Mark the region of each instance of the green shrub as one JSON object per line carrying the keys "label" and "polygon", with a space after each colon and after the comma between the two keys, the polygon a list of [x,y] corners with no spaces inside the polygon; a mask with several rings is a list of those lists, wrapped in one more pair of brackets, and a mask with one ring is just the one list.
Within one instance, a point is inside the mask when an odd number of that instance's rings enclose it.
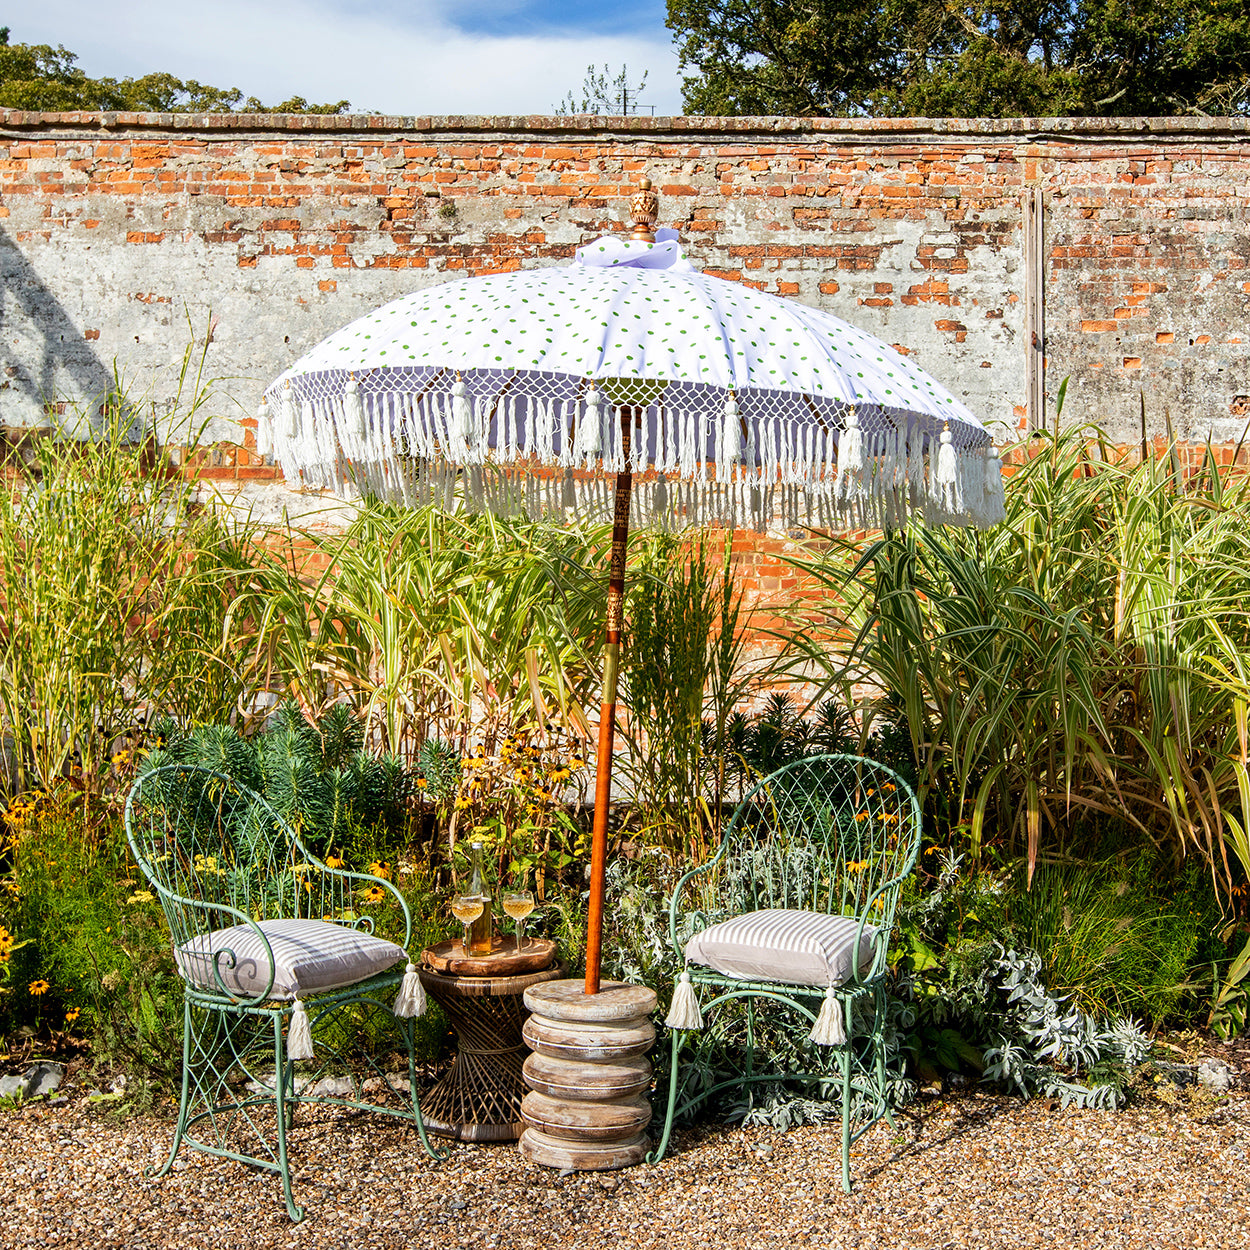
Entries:
{"label": "green shrub", "polygon": [[[68,1028],[91,1039],[98,1057],[134,1065],[165,1084],[175,1076],[180,1058],[182,990],[172,962],[168,933],[161,910],[131,861],[121,821],[116,816],[89,821],[81,804],[53,803],[26,826],[13,847],[4,880],[6,890],[0,901],[0,921],[28,943],[12,955],[12,993],[0,1001],[0,1036],[25,1028],[59,1031]],[[28,987],[46,983],[47,989],[36,996]]]}
{"label": "green shrub", "polygon": [[1046,855],[1091,859],[1106,820],[1121,821],[1143,851],[1162,845],[1176,869],[1189,854],[1204,861],[1227,907],[1244,909],[1250,866],[1250,734],[1250,479],[1239,470],[1218,467],[1213,453],[1186,479],[1175,457],[1136,465],[1118,461],[1097,430],[1035,435],[1025,459],[1006,482],[1007,520],[989,531],[915,525],[863,542],[843,542],[803,568],[817,585],[806,629],[794,637],[796,675],[819,672],[830,687],[858,682],[881,693],[864,701],[868,719],[883,702],[900,711],[908,728],[922,805],[943,838],[953,828],[976,864],[991,846],[1025,860],[1029,874]]}

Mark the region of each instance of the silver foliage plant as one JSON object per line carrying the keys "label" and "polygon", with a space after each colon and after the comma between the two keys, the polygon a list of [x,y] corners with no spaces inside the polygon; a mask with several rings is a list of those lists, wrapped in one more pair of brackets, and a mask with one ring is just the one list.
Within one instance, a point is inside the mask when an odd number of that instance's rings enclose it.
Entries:
{"label": "silver foliage plant", "polygon": [[1007,1005],[1002,1022],[1009,1027],[997,1033],[998,1044],[985,1050],[987,1065],[982,1079],[1007,1085],[1027,1097],[1040,1095],[1059,1099],[1062,1105],[1114,1110],[1126,1098],[1120,1083],[1077,1080],[1101,1068],[1129,1075],[1148,1057],[1152,1043],[1137,1022],[1126,1017],[1096,1018],[1071,1005],[1066,998],[1052,997],[1040,980],[1041,957],[1029,951],[1018,952],[995,942],[996,952],[981,974],[987,998],[995,989],[1005,992]]}

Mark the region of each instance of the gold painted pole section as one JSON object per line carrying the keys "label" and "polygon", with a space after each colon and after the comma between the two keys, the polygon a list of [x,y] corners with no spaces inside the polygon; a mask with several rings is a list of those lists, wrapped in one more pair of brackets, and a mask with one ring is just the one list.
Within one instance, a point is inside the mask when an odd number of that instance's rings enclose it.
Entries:
{"label": "gold painted pole section", "polygon": [[[588,916],[585,993],[590,996],[599,992],[608,823],[615,726],[617,680],[620,657],[625,575],[632,474],[627,468],[616,475],[610,573],[607,599],[603,691],[598,740]],[[629,407],[621,407],[623,462],[629,464],[633,413]]]}

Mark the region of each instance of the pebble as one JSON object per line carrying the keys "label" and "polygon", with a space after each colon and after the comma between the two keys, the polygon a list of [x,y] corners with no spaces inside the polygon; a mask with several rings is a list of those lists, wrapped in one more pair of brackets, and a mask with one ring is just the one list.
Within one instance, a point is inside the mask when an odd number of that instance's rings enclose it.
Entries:
{"label": "pebble", "polygon": [[316,1105],[301,1110],[291,1137],[296,1199],[308,1209],[302,1225],[288,1222],[278,1179],[211,1156],[184,1152],[166,1178],[146,1179],[144,1165],[163,1160],[173,1135],[170,1113],[119,1120],[112,1104],[90,1104],[81,1092],[62,1107],[34,1101],[2,1114],[6,1164],[0,1173],[0,1247],[19,1250],[45,1245],[89,1245],[96,1250],[142,1245],[156,1250],[245,1245],[251,1250],[390,1250],[409,1246],[600,1250],[833,1250],[1039,1247],[1238,1248],[1250,1245],[1250,1171],[1233,1161],[1250,1135],[1250,1094],[1240,1079],[1226,1096],[1189,1086],[1169,1100],[1143,1099],[1121,1112],[1047,1111],[1039,1104],[997,1095],[921,1099],[900,1114],[898,1133],[879,1124],[853,1147],[853,1194],[841,1190],[839,1133],[831,1126],[802,1126],[782,1135],[769,1128],[711,1126],[678,1134],[665,1161],[616,1173],[556,1173],[525,1162],[513,1146],[446,1143],[451,1156],[440,1164],[423,1155],[414,1131],[399,1121]]}
{"label": "pebble", "polygon": [[1197,1079],[1199,1084],[1216,1092],[1227,1092],[1231,1087],[1235,1075],[1230,1065],[1218,1058],[1205,1057],[1197,1064]]}

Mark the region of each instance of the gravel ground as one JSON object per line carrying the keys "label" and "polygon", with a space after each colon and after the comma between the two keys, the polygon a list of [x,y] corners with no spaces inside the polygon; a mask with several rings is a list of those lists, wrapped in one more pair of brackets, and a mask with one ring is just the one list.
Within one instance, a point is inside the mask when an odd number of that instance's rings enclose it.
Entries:
{"label": "gravel ground", "polygon": [[323,1110],[295,1133],[296,1198],[308,1208],[304,1224],[288,1223],[277,1179],[201,1155],[184,1155],[162,1182],[144,1179],[143,1167],[162,1160],[172,1138],[168,1118],[112,1118],[74,1092],[64,1106],[33,1103],[0,1114],[6,1163],[0,1171],[0,1246],[183,1247],[466,1247],[684,1250],[688,1247],[1013,1247],[1017,1246],[1246,1247],[1250,1242],[1250,1091],[1244,1078],[1227,1096],[1173,1088],[1117,1113],[1083,1112],[977,1093],[922,1097],[900,1121],[899,1135],[878,1124],[855,1149],[855,1192],[841,1193],[837,1136],[830,1128],[766,1129],[711,1128],[682,1136],[665,1162],[613,1174],[560,1175],[523,1162],[515,1148],[457,1145],[445,1164],[427,1159],[410,1128],[380,1118]]}

